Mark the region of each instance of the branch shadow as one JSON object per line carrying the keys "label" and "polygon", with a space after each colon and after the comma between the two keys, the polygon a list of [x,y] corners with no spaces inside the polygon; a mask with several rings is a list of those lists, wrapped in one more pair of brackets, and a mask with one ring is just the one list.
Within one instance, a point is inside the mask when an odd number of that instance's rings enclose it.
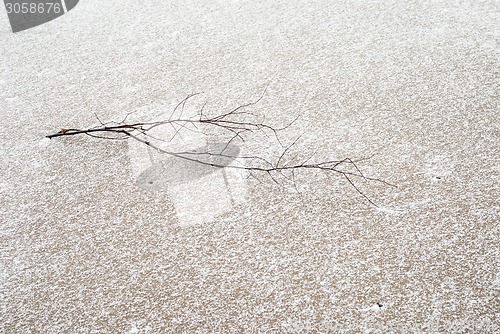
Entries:
{"label": "branch shadow", "polygon": [[[170,156],[166,156],[141,173],[137,178],[136,182],[136,186],[142,189],[154,191],[161,191],[165,190],[170,186],[174,186],[189,183],[221,170],[221,167],[213,167],[196,162]],[[240,152],[239,146],[233,144],[221,143],[210,143],[205,146],[189,151],[183,152],[183,155],[190,158],[194,158],[200,161],[225,166],[231,164],[238,156]]]}

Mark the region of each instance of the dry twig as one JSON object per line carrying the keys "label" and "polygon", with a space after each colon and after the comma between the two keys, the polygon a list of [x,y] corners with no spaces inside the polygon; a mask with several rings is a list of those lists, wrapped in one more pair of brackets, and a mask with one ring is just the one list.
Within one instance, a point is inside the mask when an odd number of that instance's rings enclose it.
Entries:
{"label": "dry twig", "polygon": [[[238,169],[246,171],[260,182],[259,175],[267,175],[281,187],[285,181],[290,181],[296,190],[296,173],[301,170],[315,170],[324,172],[328,174],[338,174],[344,177],[354,189],[370,203],[377,206],[368,196],[361,191],[353,180],[357,178],[366,182],[370,181],[382,183],[389,186],[393,185],[381,179],[368,177],[363,174],[356,164],[361,161],[372,157],[355,160],[349,158],[319,162],[309,162],[313,155],[301,163],[289,164],[284,161],[291,148],[298,142],[300,136],[288,145],[283,145],[278,133],[288,128],[295,122],[297,118],[282,128],[273,127],[265,122],[265,117],[261,117],[247,110],[262,99],[263,95],[253,102],[239,106],[231,111],[215,116],[207,116],[204,110],[205,104],[201,108],[196,117],[183,117],[185,104],[197,93],[186,97],[175,107],[168,119],[152,122],[139,122],[127,123],[127,119],[132,113],[127,114],[120,122],[104,122],[96,115],[99,125],[88,129],[79,129],[75,128],[63,129],[46,137],[51,138],[84,134],[92,137],[104,139],[121,140],[133,139],[160,152],[174,157],[191,161],[213,167]],[[202,132],[200,126],[209,126],[229,134],[230,138],[222,149],[218,152],[206,152],[188,151],[176,152],[164,149],[159,146],[159,142],[168,141],[151,135],[151,130],[160,127],[171,127],[175,132],[170,140],[180,135],[182,131]],[[237,160],[224,152],[236,139],[245,142],[248,136],[257,132],[261,132],[272,135],[281,146],[282,153],[272,160],[257,155],[239,156]],[[220,161],[231,159],[232,163],[226,164]]]}

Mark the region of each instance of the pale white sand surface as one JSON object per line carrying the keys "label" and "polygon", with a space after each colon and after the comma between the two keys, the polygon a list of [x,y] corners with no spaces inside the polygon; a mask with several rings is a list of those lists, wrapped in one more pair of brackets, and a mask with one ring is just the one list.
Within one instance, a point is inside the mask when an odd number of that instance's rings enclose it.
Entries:
{"label": "pale white sand surface", "polygon": [[[0,333],[496,333],[499,329],[499,46],[499,1],[455,0],[172,1],[84,0],[67,14],[40,26],[13,34],[3,6],[0,15]],[[339,174],[328,180],[312,171],[300,176],[300,194],[271,182],[260,183],[228,169],[207,172],[165,157],[137,142],[101,140],[84,136],[44,139],[45,135],[70,127],[86,128],[98,124],[94,112],[103,120],[119,119],[132,111],[135,119],[154,120],[171,111],[177,103],[191,93],[202,93],[186,105],[186,113],[195,113],[203,102],[210,113],[225,112],[259,97],[267,87],[264,98],[252,108],[277,127],[301,116],[282,136],[286,143],[304,134],[290,154],[303,158],[314,153],[317,160],[374,157],[358,164],[365,174],[394,183],[397,188],[358,179],[357,184],[379,207],[367,203]],[[192,150],[220,140],[215,129],[170,144]],[[238,145],[264,155],[274,153],[264,138],[256,137]]]}

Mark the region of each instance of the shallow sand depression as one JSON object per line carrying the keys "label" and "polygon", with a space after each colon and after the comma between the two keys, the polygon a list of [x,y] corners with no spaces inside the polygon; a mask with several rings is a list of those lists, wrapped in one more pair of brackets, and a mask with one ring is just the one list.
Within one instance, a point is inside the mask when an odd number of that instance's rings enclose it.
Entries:
{"label": "shallow sand depression", "polygon": [[[499,18],[497,1],[395,1],[327,0],[307,1],[108,1],[86,0],[58,19],[19,33],[12,34],[6,12],[0,9],[0,333],[499,333],[498,199],[499,151]],[[132,120],[157,120],[172,112],[176,105],[191,93],[202,93],[184,106],[186,115],[195,115],[204,103],[206,112],[215,116],[262,97],[250,110],[278,128],[298,119],[281,134],[286,144],[303,135],[286,157],[299,160],[312,156],[317,160],[372,157],[357,164],[364,175],[382,179],[398,187],[356,179],[356,186],[378,206],[370,204],[341,175],[307,172],[298,175],[296,187],[280,187],[267,178],[263,183],[229,168],[211,170],[173,159],[132,140],[118,141],[79,136],[44,138],[62,128],[89,128],[110,120],[120,120],[129,113]],[[220,145],[226,138],[214,128],[161,144],[188,151]],[[277,144],[258,134],[232,146],[227,161],[238,161],[245,152],[273,157]],[[168,133],[159,132],[159,139],[168,139]]]}

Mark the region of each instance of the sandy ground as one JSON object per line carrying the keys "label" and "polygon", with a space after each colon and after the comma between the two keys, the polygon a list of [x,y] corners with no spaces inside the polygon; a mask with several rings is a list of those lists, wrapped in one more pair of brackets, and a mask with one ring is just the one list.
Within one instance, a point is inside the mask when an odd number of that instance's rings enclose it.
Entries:
{"label": "sandy ground", "polygon": [[[85,0],[63,17],[18,34],[11,33],[5,10],[0,9],[0,332],[7,333],[492,333],[499,332],[500,287],[498,210],[499,140],[499,1],[432,0],[213,1],[110,1]],[[318,159],[375,156],[359,165],[366,174],[397,184],[397,189],[374,183],[359,182],[362,190],[380,206],[369,205],[341,176],[328,181],[313,173],[302,176],[300,195],[268,183],[263,184],[221,171],[207,173],[174,163],[136,143],[99,140],[86,137],[43,139],[63,127],[87,127],[96,125],[95,112],[104,120],[118,119],[129,112],[149,120],[168,112],[189,93],[204,92],[188,109],[192,112],[205,100],[211,113],[223,112],[257,98],[267,85],[265,97],[254,109],[279,126],[300,115],[299,119],[285,136],[285,141],[305,133],[293,154],[315,154]],[[185,143],[191,150],[218,138],[214,131]],[[245,144],[267,154],[266,141],[256,139]]]}

